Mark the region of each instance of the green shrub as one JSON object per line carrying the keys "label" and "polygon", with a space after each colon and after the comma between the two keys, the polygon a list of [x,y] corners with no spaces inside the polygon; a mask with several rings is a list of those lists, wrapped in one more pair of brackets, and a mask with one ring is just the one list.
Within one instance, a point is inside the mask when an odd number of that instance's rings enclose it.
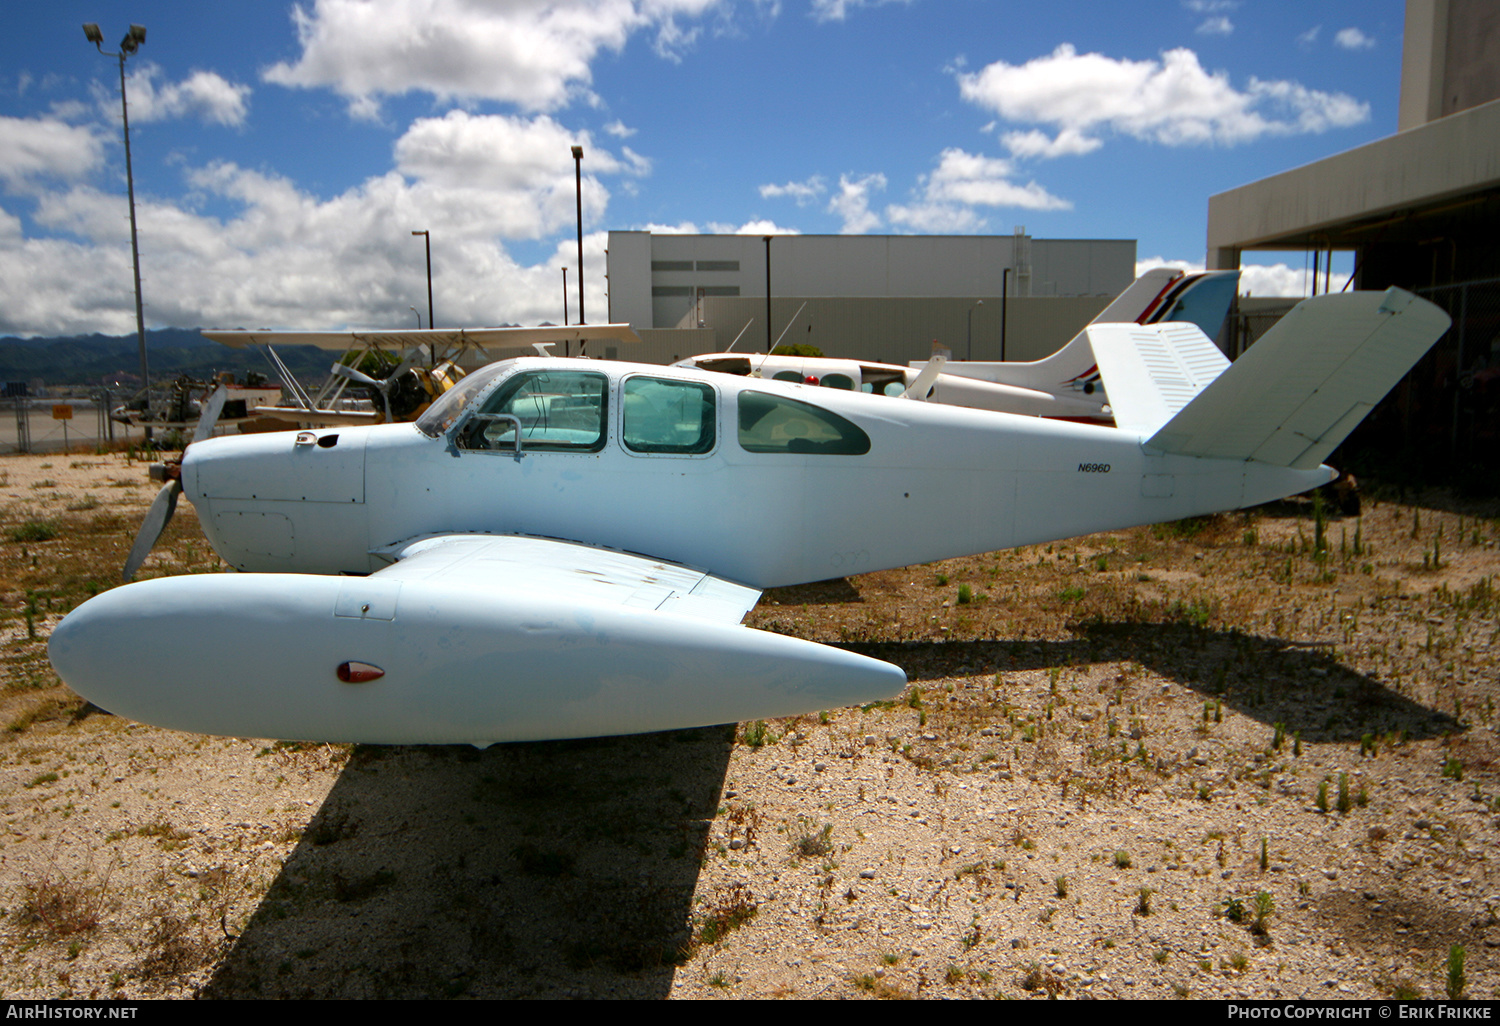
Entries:
{"label": "green shrub", "polygon": [[23,543],[47,541],[56,537],[58,533],[57,525],[51,521],[29,520],[12,529],[10,536],[12,541]]}

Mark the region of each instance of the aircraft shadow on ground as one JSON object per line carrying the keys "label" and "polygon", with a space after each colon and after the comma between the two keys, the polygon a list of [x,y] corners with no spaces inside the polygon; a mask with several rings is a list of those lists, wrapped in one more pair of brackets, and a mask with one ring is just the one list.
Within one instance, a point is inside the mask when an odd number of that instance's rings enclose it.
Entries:
{"label": "aircraft shadow on ground", "polygon": [[1297,646],[1284,640],[1180,624],[1108,623],[1080,626],[1077,637],[1064,641],[957,641],[851,645],[846,647],[903,666],[913,682],[955,676],[1132,661],[1199,693],[1205,702],[1212,700],[1271,726],[1282,723],[1288,736],[1299,734],[1307,742],[1356,742],[1366,734],[1383,735],[1400,730],[1408,740],[1435,737],[1463,729],[1452,715],[1431,709],[1336,661],[1328,647]]}
{"label": "aircraft shadow on ground", "polygon": [[674,967],[691,941],[692,904],[708,830],[718,805],[733,741],[732,726],[627,737],[498,745],[483,751],[465,747],[359,747],[241,934],[202,992],[204,997],[664,997],[670,989]]}
{"label": "aircraft shadow on ground", "polygon": [[848,578],[836,578],[814,582],[766,590],[762,601],[788,606],[857,603],[863,601],[861,595]]}

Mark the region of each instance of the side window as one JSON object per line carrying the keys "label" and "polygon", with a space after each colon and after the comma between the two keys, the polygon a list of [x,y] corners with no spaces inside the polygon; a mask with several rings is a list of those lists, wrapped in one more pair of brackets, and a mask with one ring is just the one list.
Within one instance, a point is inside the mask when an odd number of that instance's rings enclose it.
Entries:
{"label": "side window", "polygon": [[862,455],[870,451],[869,436],[856,425],[841,416],[804,402],[746,390],[738,396],[738,437],[741,447],[749,452],[845,455]]}
{"label": "side window", "polygon": [[458,443],[463,449],[512,451],[516,446],[515,433],[518,423],[524,451],[597,452],[604,446],[607,378],[600,374],[568,371],[536,371],[517,375],[501,386],[463,428]]}
{"label": "side window", "polygon": [[638,453],[674,454],[686,455],[707,453],[714,448],[715,440],[716,406],[714,389],[703,383],[637,376],[625,380],[622,390],[622,441],[628,450]]}

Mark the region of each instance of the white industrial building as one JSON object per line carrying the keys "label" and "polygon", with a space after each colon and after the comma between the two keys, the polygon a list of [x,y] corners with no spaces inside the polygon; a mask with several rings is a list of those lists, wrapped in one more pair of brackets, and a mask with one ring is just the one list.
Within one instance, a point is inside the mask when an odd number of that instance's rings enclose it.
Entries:
{"label": "white industrial building", "polygon": [[1007,359],[1030,359],[1054,351],[1134,279],[1135,240],[1034,240],[1020,229],[1008,236],[895,236],[777,235],[690,235],[629,231],[610,231],[608,247],[609,320],[631,324],[646,341],[640,358],[665,360],[726,348],[743,329],[742,349],[765,349],[768,292],[772,341],[811,343],[831,355],[902,362],[927,355],[934,340],[977,359],[996,359],[1004,336]]}

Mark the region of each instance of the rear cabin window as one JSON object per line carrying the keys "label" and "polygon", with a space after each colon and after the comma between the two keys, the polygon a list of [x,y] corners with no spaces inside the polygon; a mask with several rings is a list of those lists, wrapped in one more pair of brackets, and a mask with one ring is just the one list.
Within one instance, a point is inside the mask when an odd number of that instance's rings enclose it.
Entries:
{"label": "rear cabin window", "polygon": [[715,443],[716,406],[714,389],[702,383],[645,377],[631,377],[622,386],[622,442],[631,452],[647,454],[697,455],[711,451]]}
{"label": "rear cabin window", "polygon": [[469,450],[514,450],[516,423],[498,416],[514,417],[520,426],[523,451],[596,452],[604,446],[607,378],[601,374],[566,371],[538,371],[519,374],[501,386],[463,428],[459,445]]}
{"label": "rear cabin window", "polygon": [[738,441],[747,452],[840,455],[863,455],[870,451],[870,439],[864,431],[843,417],[808,403],[758,392],[744,391],[738,396]]}

